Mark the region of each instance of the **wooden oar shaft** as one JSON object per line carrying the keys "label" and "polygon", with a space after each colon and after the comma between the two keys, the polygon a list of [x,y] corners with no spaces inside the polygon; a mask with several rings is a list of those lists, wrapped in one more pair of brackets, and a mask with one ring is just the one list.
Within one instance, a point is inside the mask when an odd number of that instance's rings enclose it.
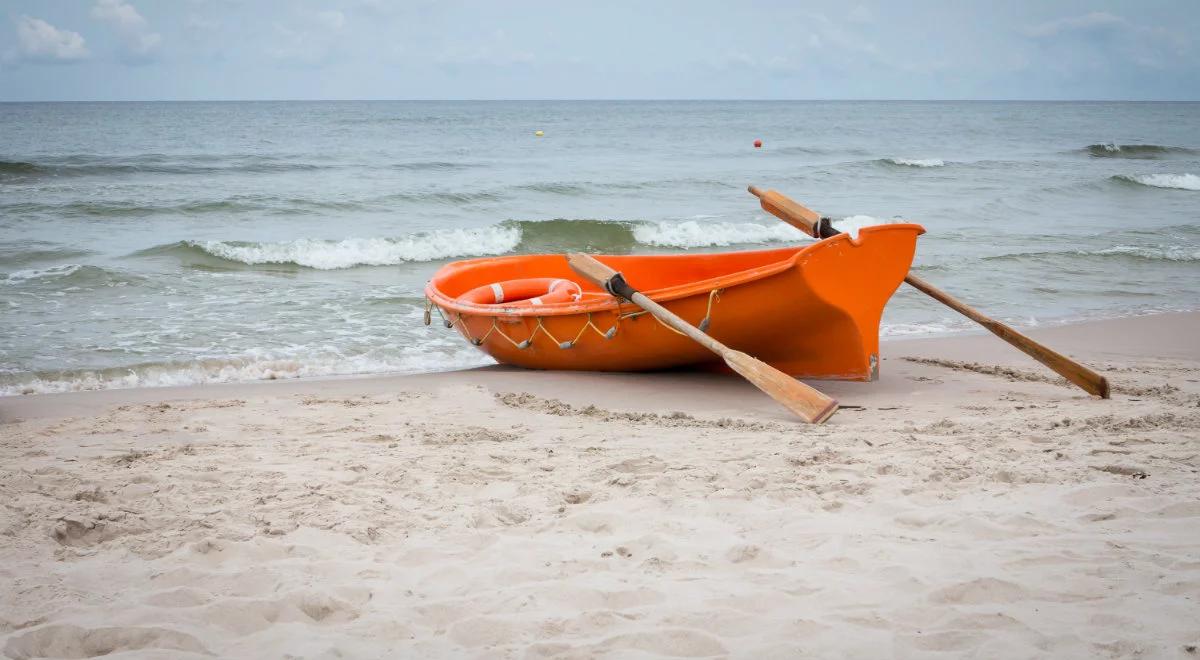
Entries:
{"label": "wooden oar shaft", "polygon": [[724,357],[733,350],[725,346],[672,312],[647,297],[642,293],[634,291],[629,300],[661,320],[669,326],[682,333],[717,354]]}
{"label": "wooden oar shaft", "polygon": [[[1106,399],[1110,398],[1110,388],[1106,378],[1087,367],[1041,344],[1003,323],[985,315],[914,275],[909,274],[904,280],[910,285],[974,321],[1011,345],[1020,350],[1091,394]],[[774,190],[764,191],[754,186],[749,186],[749,192],[759,198],[762,208],[784,221],[813,236],[825,238],[842,233],[835,229],[817,213]]]}
{"label": "wooden oar shaft", "polygon": [[905,282],[979,324],[997,336],[1091,394],[1107,399],[1111,397],[1107,379],[1089,368],[1043,345],[1002,322],[984,315],[918,277],[911,274],[905,278]]}
{"label": "wooden oar shaft", "polygon": [[664,323],[722,357],[728,367],[801,418],[811,423],[822,423],[838,409],[837,401],[745,353],[729,348],[633,288],[626,282],[621,274],[593,258],[581,253],[568,254],[568,264],[574,270],[614,295],[631,301]]}

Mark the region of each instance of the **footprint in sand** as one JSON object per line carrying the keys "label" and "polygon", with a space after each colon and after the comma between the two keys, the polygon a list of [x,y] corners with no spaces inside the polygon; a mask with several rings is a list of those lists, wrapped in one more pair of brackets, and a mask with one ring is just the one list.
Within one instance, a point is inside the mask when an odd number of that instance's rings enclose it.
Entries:
{"label": "footprint in sand", "polygon": [[63,517],[51,531],[51,537],[62,546],[73,547],[88,547],[104,543],[122,536],[142,533],[146,530],[123,527],[115,521],[98,517],[81,516],[77,517]]}
{"label": "footprint in sand", "polygon": [[73,625],[46,625],[10,639],[3,649],[4,655],[15,660],[24,660],[34,658],[92,658],[131,651],[148,650],[167,650],[212,655],[198,639],[185,633],[161,627],[119,627],[85,628]]}

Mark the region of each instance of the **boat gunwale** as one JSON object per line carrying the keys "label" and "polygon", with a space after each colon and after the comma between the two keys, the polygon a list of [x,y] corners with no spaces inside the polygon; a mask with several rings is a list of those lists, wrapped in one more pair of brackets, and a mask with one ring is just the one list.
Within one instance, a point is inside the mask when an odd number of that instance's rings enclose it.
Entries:
{"label": "boat gunwale", "polygon": [[[864,233],[868,235],[881,231],[906,230],[916,229],[919,235],[925,232],[924,226],[914,223],[893,223],[860,228],[858,238],[844,233],[797,247],[791,255],[779,261],[694,282],[656,289],[642,290],[643,294],[657,302],[668,302],[752,283],[780,273],[798,265],[799,261],[822,249],[827,249],[843,240],[856,247],[862,242]],[[430,301],[441,308],[478,316],[512,317],[566,316],[607,311],[619,311],[631,304],[613,296],[603,300],[555,303],[537,306],[482,305],[462,302],[443,293],[435,287],[436,274],[426,285],[425,294]],[[483,261],[496,261],[537,255],[507,255],[502,257],[491,257],[458,261],[445,265],[443,269],[460,264]],[[683,258],[695,256],[691,254],[669,254],[665,255],[628,255],[666,259]],[[769,249],[741,251],[740,254],[782,251],[788,248],[767,248]]]}

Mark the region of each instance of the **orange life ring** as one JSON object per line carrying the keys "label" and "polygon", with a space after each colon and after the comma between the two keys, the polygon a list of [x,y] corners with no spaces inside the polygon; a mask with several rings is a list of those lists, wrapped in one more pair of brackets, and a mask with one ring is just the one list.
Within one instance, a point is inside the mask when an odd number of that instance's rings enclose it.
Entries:
{"label": "orange life ring", "polygon": [[458,296],[457,301],[480,305],[510,304],[515,305],[539,305],[578,301],[582,296],[582,289],[580,285],[570,280],[551,278],[527,278],[494,283],[478,287]]}

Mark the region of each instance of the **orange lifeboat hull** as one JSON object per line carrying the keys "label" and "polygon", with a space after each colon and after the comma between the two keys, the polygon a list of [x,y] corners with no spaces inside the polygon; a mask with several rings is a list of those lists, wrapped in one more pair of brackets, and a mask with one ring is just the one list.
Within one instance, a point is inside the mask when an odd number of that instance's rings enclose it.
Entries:
{"label": "orange lifeboat hull", "polygon": [[[878,372],[879,323],[885,305],[908,273],[922,227],[915,224],[892,224],[862,228],[857,238],[843,234],[803,246],[778,249],[711,254],[598,256],[600,260],[624,274],[631,285],[731,348],[744,351],[793,376],[818,379],[875,380]],[[570,270],[563,255],[524,255],[459,261],[442,267],[427,285],[426,295],[443,320],[499,363],[534,369],[611,371],[636,371],[688,367],[723,367],[720,358],[626,301],[614,298]],[[530,277],[566,278],[580,283],[585,293],[580,301],[543,305],[481,305],[457,300],[463,293],[490,283]]]}

